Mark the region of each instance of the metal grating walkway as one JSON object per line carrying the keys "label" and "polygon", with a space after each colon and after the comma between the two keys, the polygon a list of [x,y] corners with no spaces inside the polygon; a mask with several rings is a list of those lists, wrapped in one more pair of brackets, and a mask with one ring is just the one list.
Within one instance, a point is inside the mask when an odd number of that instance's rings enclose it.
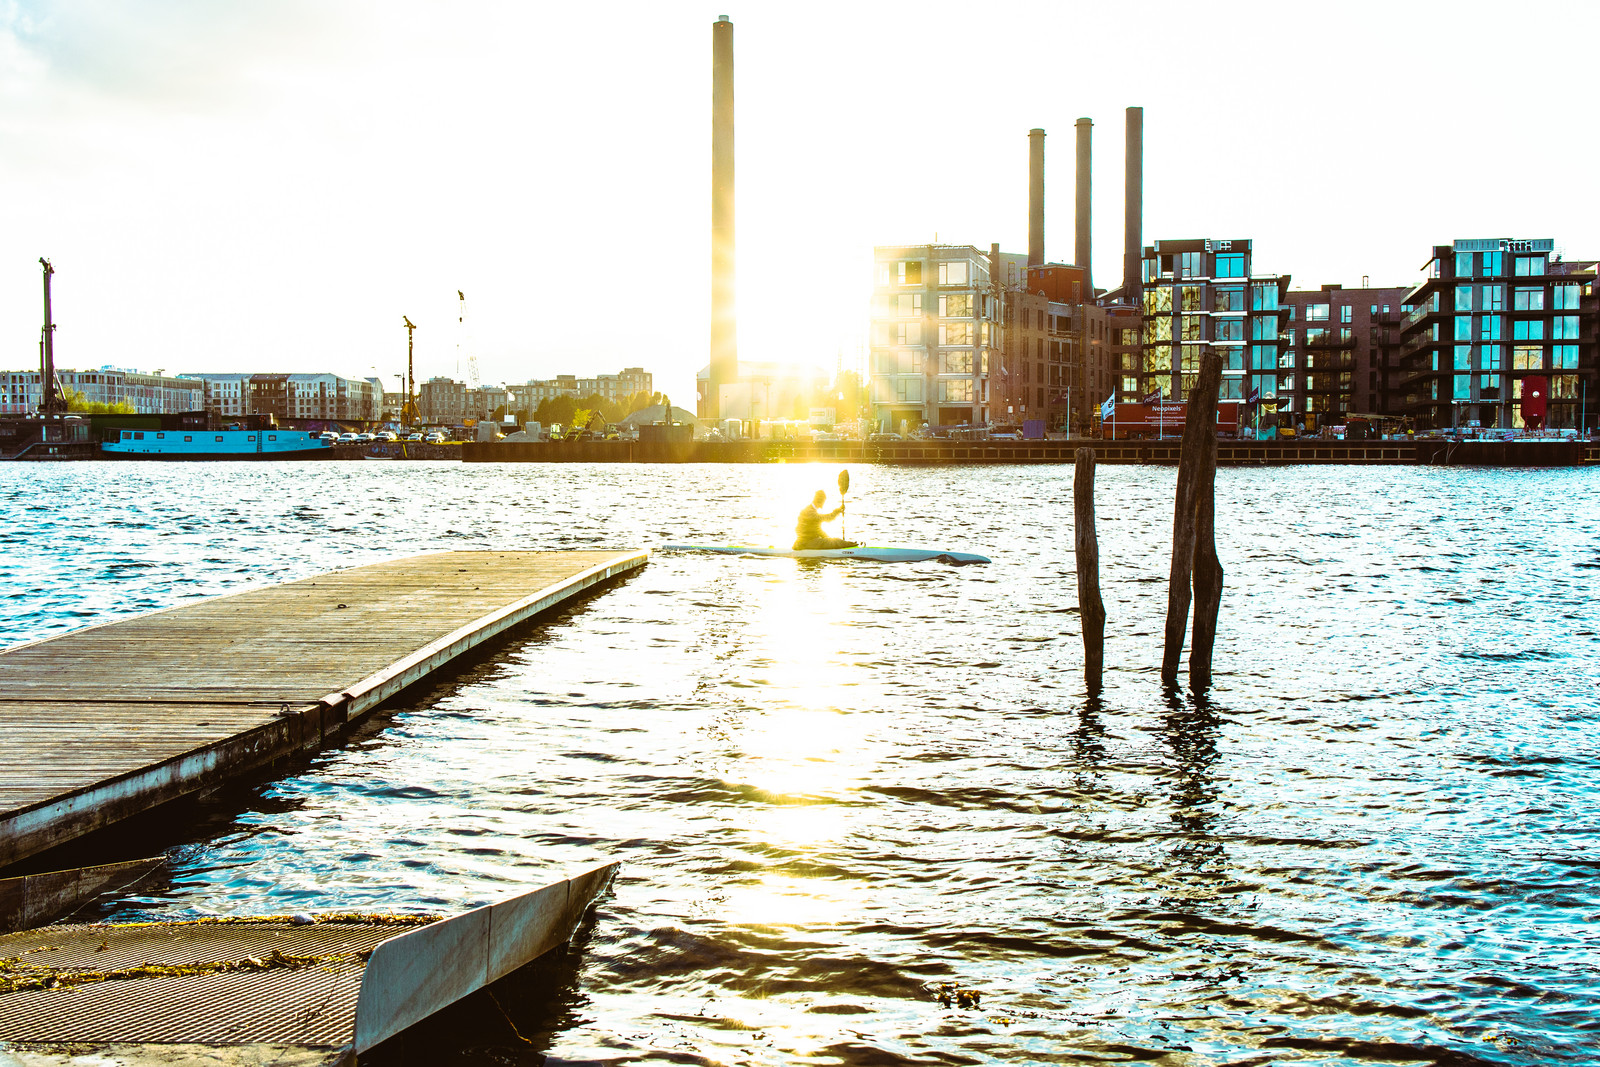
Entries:
{"label": "metal grating walkway", "polygon": [[[27,1042],[139,1042],[193,1044],[275,1043],[334,1048],[349,1043],[367,954],[380,943],[417,928],[418,923],[320,922],[308,925],[254,922],[59,926],[0,936],[0,1040]],[[55,983],[53,987],[9,989],[42,981]]]}

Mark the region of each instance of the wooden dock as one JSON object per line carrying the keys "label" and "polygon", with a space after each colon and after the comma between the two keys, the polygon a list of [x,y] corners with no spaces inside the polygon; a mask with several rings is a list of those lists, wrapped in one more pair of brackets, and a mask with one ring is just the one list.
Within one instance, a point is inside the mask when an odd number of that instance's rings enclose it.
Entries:
{"label": "wooden dock", "polygon": [[0,868],[176,798],[214,787],[243,772],[301,752],[314,751],[366,712],[466,651],[589,589],[645,565],[645,551],[501,552],[433,552],[205,600],[0,651]]}

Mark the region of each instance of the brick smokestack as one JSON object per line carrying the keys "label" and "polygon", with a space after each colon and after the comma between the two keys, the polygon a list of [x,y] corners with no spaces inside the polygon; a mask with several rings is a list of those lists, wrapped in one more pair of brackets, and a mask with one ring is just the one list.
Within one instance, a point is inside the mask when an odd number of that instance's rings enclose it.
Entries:
{"label": "brick smokestack", "polygon": [[1134,303],[1141,300],[1142,278],[1141,274],[1142,256],[1142,107],[1127,107],[1126,112],[1125,214],[1125,240],[1123,285],[1126,299]]}
{"label": "brick smokestack", "polygon": [[1029,131],[1029,209],[1028,266],[1038,266],[1044,263],[1044,145],[1045,133],[1043,129],[1036,128]]}
{"label": "brick smokestack", "polygon": [[737,381],[738,373],[735,291],[735,217],[734,74],[733,27],[727,16],[720,16],[713,26],[712,172],[710,377],[704,411],[714,418],[721,418],[719,386]]}
{"label": "brick smokestack", "polygon": [[1086,303],[1093,303],[1091,217],[1091,149],[1092,121],[1084,116],[1076,120],[1076,144],[1075,265],[1084,269],[1086,280],[1084,299]]}

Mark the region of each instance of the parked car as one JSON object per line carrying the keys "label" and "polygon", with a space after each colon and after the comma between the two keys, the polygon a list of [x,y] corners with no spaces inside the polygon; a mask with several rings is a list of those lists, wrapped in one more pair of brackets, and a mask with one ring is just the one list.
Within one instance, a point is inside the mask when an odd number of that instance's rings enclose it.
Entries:
{"label": "parked car", "polygon": [[319,435],[320,440],[326,441],[331,444],[340,440],[340,433],[333,431],[326,431]]}
{"label": "parked car", "polygon": [[867,439],[868,443],[897,442],[904,439],[897,433],[889,433],[877,432],[869,435]]}
{"label": "parked car", "polygon": [[420,432],[413,432],[404,439],[408,441],[419,442],[424,441],[424,434]]}
{"label": "parked car", "polygon": [[398,440],[398,435],[391,431],[382,431],[375,435],[377,440],[389,442],[394,442]]}
{"label": "parked car", "polygon": [[445,442],[445,435],[439,432],[434,432],[427,435],[424,440],[428,443],[432,443],[441,444]]}
{"label": "parked car", "polygon": [[346,432],[339,435],[337,439],[340,443],[355,443],[357,440],[357,435],[353,432]]}

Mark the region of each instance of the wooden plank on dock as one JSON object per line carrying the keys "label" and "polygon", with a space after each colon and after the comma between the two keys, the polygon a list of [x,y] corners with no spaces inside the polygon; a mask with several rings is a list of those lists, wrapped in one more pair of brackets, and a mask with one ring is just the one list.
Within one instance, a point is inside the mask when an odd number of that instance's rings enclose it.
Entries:
{"label": "wooden plank on dock", "polygon": [[313,750],[351,721],[471,648],[594,586],[643,566],[649,556],[643,551],[508,552],[467,550],[407,557],[180,606],[31,643],[0,652],[0,867],[166,801],[220,784],[238,773],[300,751]]}

